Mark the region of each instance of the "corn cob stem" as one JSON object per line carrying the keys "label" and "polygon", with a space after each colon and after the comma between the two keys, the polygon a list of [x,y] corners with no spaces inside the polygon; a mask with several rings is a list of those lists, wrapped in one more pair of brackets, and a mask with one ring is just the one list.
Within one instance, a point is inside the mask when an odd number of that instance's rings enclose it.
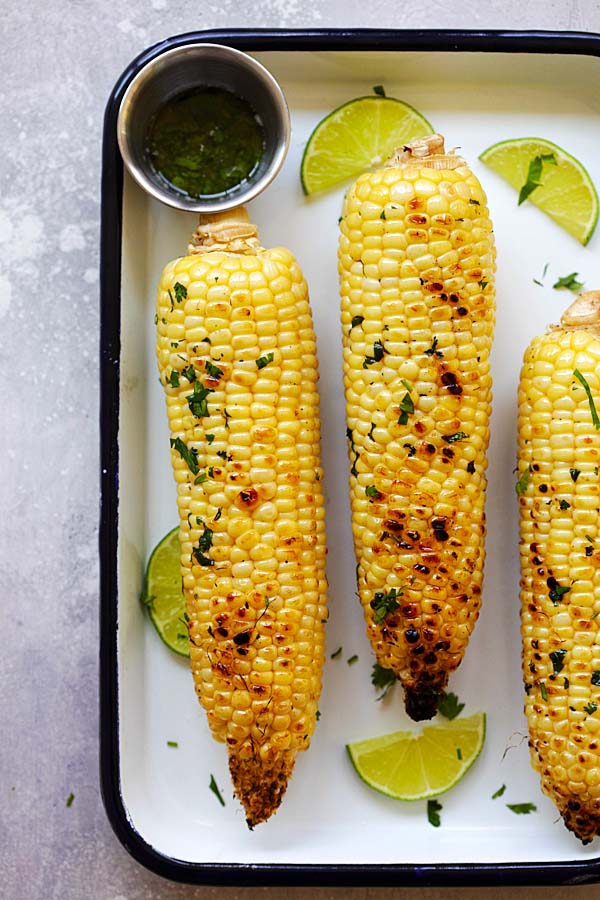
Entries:
{"label": "corn cob stem", "polygon": [[564,313],[559,324],[533,340],[525,354],[519,389],[518,495],[520,508],[521,614],[525,700],[532,766],[540,773],[542,790],[555,802],[567,827],[586,843],[600,833],[600,633],[600,530],[598,526],[600,502],[600,422],[594,422],[593,412],[600,401],[600,291],[583,293]]}
{"label": "corn cob stem", "polygon": [[196,691],[215,739],[227,743],[231,776],[250,828],[268,818],[278,807],[292,771],[296,753],[307,748],[315,725],[323,659],[326,606],[324,513],[320,479],[316,348],[306,285],[296,261],[287,249],[263,249],[244,209],[202,218],[189,246],[189,255],[165,266],[157,297],[157,356],[170,421],[172,462],[177,486],[180,517],[181,567],[188,619],[191,664]]}
{"label": "corn cob stem", "polygon": [[431,135],[399,149],[380,171],[362,175],[347,193],[342,216],[339,255],[347,419],[351,468],[350,487],[359,594],[370,640],[379,665],[392,670],[404,685],[406,710],[415,721],[432,717],[449,675],[459,665],[480,608],[484,553],[486,461],[491,403],[490,351],[493,333],[495,252],[484,192],[462,158],[445,151],[441,135]]}

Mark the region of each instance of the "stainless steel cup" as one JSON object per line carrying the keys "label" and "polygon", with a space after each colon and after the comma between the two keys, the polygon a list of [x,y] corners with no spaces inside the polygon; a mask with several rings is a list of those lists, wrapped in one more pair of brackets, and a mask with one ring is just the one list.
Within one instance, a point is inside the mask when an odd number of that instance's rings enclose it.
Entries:
{"label": "stainless steel cup", "polygon": [[[191,212],[210,213],[231,209],[254,198],[266,188],[280,170],[288,150],[290,135],[290,120],[288,107],[281,88],[267,69],[247,54],[227,46],[205,43],[195,43],[171,49],[153,59],[138,72],[127,89],[120,106],[117,127],[119,148],[128,170],[141,187],[158,200],[170,206]],[[153,170],[146,147],[149,127],[159,108],[173,97],[197,87],[219,87],[232,92],[248,102],[258,117],[263,128],[265,145],[263,156],[256,170],[244,181],[224,194],[211,197],[191,198],[171,187]]]}

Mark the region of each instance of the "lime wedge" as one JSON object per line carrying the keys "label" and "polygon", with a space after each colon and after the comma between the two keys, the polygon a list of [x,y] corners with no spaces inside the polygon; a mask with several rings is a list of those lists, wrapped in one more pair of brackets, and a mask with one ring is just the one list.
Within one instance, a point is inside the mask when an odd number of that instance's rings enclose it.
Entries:
{"label": "lime wedge", "polygon": [[391,155],[395,148],[433,131],[431,124],[415,109],[402,101],[391,98],[378,96],[367,96],[352,100],[337,108],[318,123],[308,140],[301,164],[301,181],[304,192],[308,195],[325,190],[383,163]]}
{"label": "lime wedge", "polygon": [[349,756],[360,778],[372,788],[392,798],[406,801],[432,798],[449,790],[462,778],[477,758],[483,746],[485,735],[486,718],[484,712],[425,727],[418,733],[403,731],[347,745]]}
{"label": "lime wedge", "polygon": [[556,144],[541,138],[525,137],[496,143],[482,152],[478,158],[510,183],[519,192],[527,182],[530,164],[537,157],[554,159],[557,163],[547,162],[543,163],[538,186],[526,197],[585,246],[589,240],[597,223],[599,203],[597,193],[588,173],[580,162]]}
{"label": "lime wedge", "polygon": [[147,607],[151,619],[160,637],[170,649],[182,656],[189,656],[189,647],[185,614],[185,602],[182,589],[180,566],[180,555],[179,528],[175,527],[154,548],[147,565],[141,602]]}

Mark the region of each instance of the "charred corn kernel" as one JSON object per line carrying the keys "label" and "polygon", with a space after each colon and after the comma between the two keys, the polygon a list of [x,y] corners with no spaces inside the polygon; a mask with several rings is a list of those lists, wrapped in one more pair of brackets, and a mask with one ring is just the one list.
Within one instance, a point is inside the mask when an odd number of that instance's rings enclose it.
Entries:
{"label": "charred corn kernel", "polygon": [[279,806],[298,751],[307,749],[315,725],[323,660],[326,605],[324,508],[321,488],[316,349],[306,285],[295,258],[286,249],[262,249],[243,209],[200,223],[187,256],[167,264],[162,275],[157,297],[157,360],[166,399],[171,435],[171,457],[178,490],[182,574],[189,626],[191,666],[199,699],[206,711],[214,738],[227,744],[232,782],[251,826],[268,818]]}
{"label": "charred corn kernel", "polygon": [[367,632],[379,664],[393,671],[404,685],[407,713],[416,720],[434,716],[438,695],[461,660],[480,609],[484,555],[484,507],[491,399],[490,350],[493,336],[495,251],[485,195],[478,181],[461,158],[444,152],[443,139],[435,134],[398,151],[382,170],[361,176],[347,194],[342,215],[339,254],[350,487],[359,594],[366,620]]}
{"label": "charred corn kernel", "polygon": [[518,493],[520,510],[521,612],[526,713],[528,721],[532,765],[540,775],[542,790],[555,802],[567,827],[586,844],[600,831],[600,612],[600,414],[600,291],[582,294],[563,315],[560,326],[551,327],[546,334],[533,340],[525,353],[519,388]]}

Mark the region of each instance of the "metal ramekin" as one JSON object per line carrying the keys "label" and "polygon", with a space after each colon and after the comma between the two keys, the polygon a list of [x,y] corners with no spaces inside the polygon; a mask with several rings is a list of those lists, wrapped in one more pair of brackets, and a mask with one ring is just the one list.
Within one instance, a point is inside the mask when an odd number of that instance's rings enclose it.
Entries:
{"label": "metal ramekin", "polygon": [[[227,46],[207,43],[195,43],[169,50],[152,60],[138,72],[128,87],[120,105],[117,127],[119,148],[128,170],[141,187],[158,200],[170,206],[187,211],[205,213],[217,212],[233,208],[252,199],[262,192],[278,173],[287,154],[290,135],[290,120],[288,107],[281,88],[267,69],[247,54]],[[264,131],[265,149],[260,164],[251,176],[225,194],[213,197],[191,198],[171,188],[153,171],[146,149],[146,140],[149,126],[159,107],[171,98],[196,87],[219,87],[232,91],[250,104],[259,118]]]}

